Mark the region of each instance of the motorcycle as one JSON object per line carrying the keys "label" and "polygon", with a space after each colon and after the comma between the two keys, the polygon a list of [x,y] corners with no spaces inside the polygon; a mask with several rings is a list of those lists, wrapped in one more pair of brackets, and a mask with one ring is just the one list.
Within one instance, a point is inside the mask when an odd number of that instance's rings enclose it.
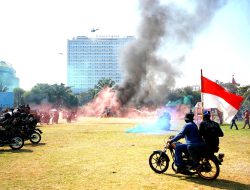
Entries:
{"label": "motorcycle", "polygon": [[[212,180],[216,179],[219,175],[220,171],[220,167],[219,167],[222,163],[223,162],[224,154],[220,152],[216,157],[215,153],[203,152],[199,154],[199,166],[195,168],[192,165],[192,160],[188,152],[186,152],[182,154],[182,159],[184,163],[184,170],[180,173],[182,174],[191,176],[196,174],[203,179],[208,180]],[[166,172],[169,166],[170,160],[170,159],[168,155],[169,153],[173,161],[172,165],[172,169],[176,174],[177,170],[177,167],[174,162],[175,154],[175,149],[176,145],[181,142],[173,143],[166,143],[165,141],[165,145],[163,150],[157,150],[152,153],[149,158],[149,164],[152,170],[157,173],[160,174]],[[169,139],[174,138],[171,135]]]}
{"label": "motorcycle", "polygon": [[34,144],[38,144],[41,140],[41,136],[42,132],[40,129],[36,128],[37,122],[36,118],[32,117],[34,116],[30,116],[26,117],[25,115],[20,117],[22,121],[20,126],[19,127],[19,129],[21,125],[20,133],[21,133],[24,140],[30,140],[30,142]]}
{"label": "motorcycle", "polygon": [[36,128],[37,124],[37,119],[31,115],[25,114],[27,113],[12,112],[12,114],[7,113],[0,117],[0,124],[2,131],[1,136],[2,142],[7,142],[8,141],[2,139],[8,139],[10,135],[12,136],[16,136],[21,137],[23,141],[30,140],[30,142],[34,144],[38,144],[41,140],[41,136],[42,132],[40,129]]}
{"label": "motorcycle", "polygon": [[41,136],[42,132],[40,129],[37,128],[33,129],[35,128],[30,128],[27,126],[22,126],[21,132],[22,136],[24,139],[25,140],[30,140],[30,142],[34,144],[38,144],[41,140]]}
{"label": "motorcycle", "polygon": [[11,116],[8,112],[7,114],[0,116],[0,147],[7,145],[9,145],[13,150],[17,150],[22,148],[24,144],[24,140],[19,132],[11,128],[12,118],[11,120]]}
{"label": "motorcycle", "polygon": [[24,140],[20,134],[14,134],[2,129],[1,131],[0,129],[0,147],[7,145],[8,145],[14,150],[18,150],[22,148],[24,144]]}

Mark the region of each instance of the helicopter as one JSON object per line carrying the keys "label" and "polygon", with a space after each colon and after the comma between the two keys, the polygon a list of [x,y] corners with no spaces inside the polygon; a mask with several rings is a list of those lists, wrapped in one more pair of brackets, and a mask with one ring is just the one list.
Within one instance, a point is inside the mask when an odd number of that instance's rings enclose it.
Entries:
{"label": "helicopter", "polygon": [[100,29],[98,28],[93,28],[92,27],[91,32],[95,32]]}

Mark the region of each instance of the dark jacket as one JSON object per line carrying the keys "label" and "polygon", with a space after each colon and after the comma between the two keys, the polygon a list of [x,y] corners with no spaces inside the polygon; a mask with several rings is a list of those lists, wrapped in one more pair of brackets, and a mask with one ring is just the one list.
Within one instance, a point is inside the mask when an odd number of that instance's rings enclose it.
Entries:
{"label": "dark jacket", "polygon": [[210,151],[211,150],[213,152],[218,152],[219,148],[219,137],[223,137],[224,136],[223,132],[220,127],[218,123],[214,121],[210,120],[205,120],[207,121],[202,121],[200,124],[199,130],[200,134],[204,140]]}

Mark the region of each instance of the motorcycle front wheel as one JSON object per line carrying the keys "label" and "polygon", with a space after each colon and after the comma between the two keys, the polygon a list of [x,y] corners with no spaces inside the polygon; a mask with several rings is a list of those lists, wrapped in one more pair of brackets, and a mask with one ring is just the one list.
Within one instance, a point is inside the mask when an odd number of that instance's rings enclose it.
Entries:
{"label": "motorcycle front wheel", "polygon": [[217,178],[220,172],[220,168],[218,162],[214,159],[216,158],[204,158],[201,163],[200,167],[197,168],[197,172],[199,176],[203,179],[208,180],[213,180]]}
{"label": "motorcycle front wheel", "polygon": [[34,144],[38,144],[41,140],[41,135],[37,132],[33,132],[30,136],[30,142]]}
{"label": "motorcycle front wheel", "polygon": [[150,166],[153,171],[160,174],[165,172],[168,168],[169,164],[169,158],[168,160],[166,156],[163,155],[166,155],[159,152],[155,152],[151,154],[149,158],[149,164]]}
{"label": "motorcycle front wheel", "polygon": [[17,137],[13,137],[11,140],[11,143],[9,145],[13,150],[17,150],[22,148],[24,144],[24,142],[23,138],[22,138],[18,136],[15,136]]}
{"label": "motorcycle front wheel", "polygon": [[175,172],[177,172],[177,167],[173,161],[172,166],[172,170]]}

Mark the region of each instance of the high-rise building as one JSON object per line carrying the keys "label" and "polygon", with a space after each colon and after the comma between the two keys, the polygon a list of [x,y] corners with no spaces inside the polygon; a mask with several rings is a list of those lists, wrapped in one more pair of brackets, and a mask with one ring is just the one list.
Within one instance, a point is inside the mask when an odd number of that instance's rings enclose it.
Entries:
{"label": "high-rise building", "polygon": [[9,89],[6,91],[11,92],[12,92],[14,88],[20,87],[19,86],[19,78],[16,77],[16,72],[13,67],[9,64],[3,61],[0,61],[0,84],[4,86],[2,87],[6,87]]}
{"label": "high-rise building", "polygon": [[84,36],[79,36],[68,41],[67,46],[67,85],[71,87],[74,93],[85,92],[89,89],[94,87],[100,79],[105,78],[109,78],[116,82],[117,85],[120,82],[122,77],[118,62],[122,47],[123,47],[129,42],[133,41],[135,38],[132,36],[123,37],[115,36],[103,36],[91,38]]}

